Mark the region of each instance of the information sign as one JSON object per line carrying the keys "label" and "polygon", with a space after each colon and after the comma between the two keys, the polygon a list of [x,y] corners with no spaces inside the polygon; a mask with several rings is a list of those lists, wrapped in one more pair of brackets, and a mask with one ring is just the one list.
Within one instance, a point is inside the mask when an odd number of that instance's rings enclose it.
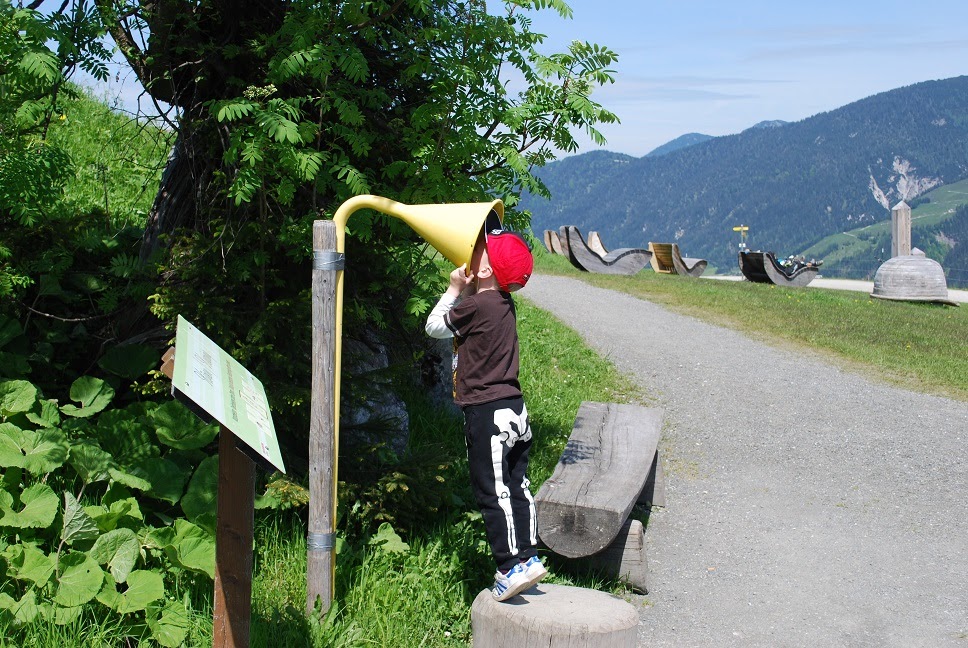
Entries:
{"label": "information sign", "polygon": [[193,404],[215,419],[252,449],[256,455],[285,474],[285,469],[273,424],[267,398],[261,382],[226,352],[180,315],[177,320],[174,371],[172,381],[173,395]]}

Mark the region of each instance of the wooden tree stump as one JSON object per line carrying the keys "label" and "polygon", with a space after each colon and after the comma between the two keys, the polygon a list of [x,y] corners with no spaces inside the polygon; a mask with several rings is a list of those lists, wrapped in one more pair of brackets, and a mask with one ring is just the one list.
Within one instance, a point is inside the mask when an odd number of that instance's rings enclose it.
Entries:
{"label": "wooden tree stump", "polygon": [[632,605],[617,597],[594,590],[560,585],[542,584],[524,594],[503,602],[495,601],[489,589],[482,591],[473,602],[471,611],[473,640],[472,648],[635,648],[637,643],[638,613]]}

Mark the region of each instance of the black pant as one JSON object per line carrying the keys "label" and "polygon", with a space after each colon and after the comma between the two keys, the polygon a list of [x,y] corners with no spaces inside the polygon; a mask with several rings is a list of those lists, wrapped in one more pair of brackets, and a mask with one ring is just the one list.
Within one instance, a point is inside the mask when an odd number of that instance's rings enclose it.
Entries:
{"label": "black pant", "polygon": [[484,520],[487,537],[497,568],[507,570],[520,560],[536,555],[537,533],[537,521],[534,503],[526,473],[532,438],[527,412],[523,399],[519,397],[464,407],[465,424],[464,428],[472,489]]}

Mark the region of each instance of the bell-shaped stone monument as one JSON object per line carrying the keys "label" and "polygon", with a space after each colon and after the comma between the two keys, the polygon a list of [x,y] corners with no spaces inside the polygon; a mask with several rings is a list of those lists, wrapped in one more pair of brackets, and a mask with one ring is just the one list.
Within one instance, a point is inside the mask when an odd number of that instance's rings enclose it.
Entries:
{"label": "bell-shaped stone monument", "polygon": [[875,273],[872,297],[880,299],[901,301],[932,302],[958,306],[958,303],[949,299],[946,279],[943,268],[937,261],[927,258],[921,250],[911,247],[911,209],[903,200],[892,209],[892,258],[884,262]]}

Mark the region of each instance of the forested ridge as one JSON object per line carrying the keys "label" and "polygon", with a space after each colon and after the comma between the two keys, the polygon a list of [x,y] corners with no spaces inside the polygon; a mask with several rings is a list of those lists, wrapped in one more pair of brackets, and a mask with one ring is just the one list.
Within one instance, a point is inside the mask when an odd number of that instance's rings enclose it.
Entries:
{"label": "forested ridge", "polygon": [[[608,247],[646,247],[649,241],[676,241],[689,256],[703,257],[726,272],[735,268],[739,237],[731,229],[741,223],[750,227],[748,243],[752,249],[772,250],[782,255],[802,252],[826,236],[890,218],[890,208],[903,199],[911,202],[933,188],[968,178],[968,76],[929,81],[882,93],[797,122],[769,128],[752,128],[735,135],[718,137],[662,155],[637,158],[600,151],[567,158],[548,165],[538,173],[553,195],[551,201],[527,195],[522,205],[531,211],[534,233],[568,224],[600,232]],[[956,236],[944,231],[951,252],[960,245]],[[849,276],[851,272],[824,268],[832,275]]]}

